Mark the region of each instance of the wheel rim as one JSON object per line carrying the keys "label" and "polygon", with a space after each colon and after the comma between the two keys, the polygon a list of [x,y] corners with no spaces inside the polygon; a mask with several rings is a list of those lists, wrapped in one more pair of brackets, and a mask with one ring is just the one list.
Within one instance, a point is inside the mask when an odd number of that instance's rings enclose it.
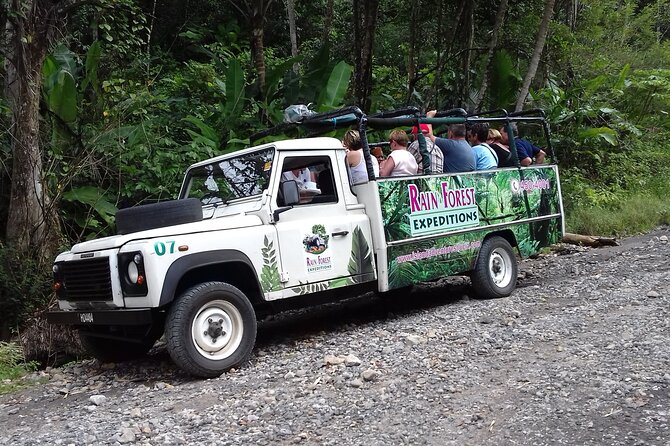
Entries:
{"label": "wheel rim", "polygon": [[511,283],[513,270],[512,265],[512,260],[508,252],[500,248],[495,248],[491,253],[489,260],[489,273],[494,285],[499,288],[505,288]]}
{"label": "wheel rim", "polygon": [[208,303],[199,310],[193,320],[192,327],[192,338],[195,348],[203,357],[213,360],[220,360],[231,356],[237,349],[241,343],[244,329],[244,325],[241,314],[237,308],[230,302],[222,300],[216,300]]}

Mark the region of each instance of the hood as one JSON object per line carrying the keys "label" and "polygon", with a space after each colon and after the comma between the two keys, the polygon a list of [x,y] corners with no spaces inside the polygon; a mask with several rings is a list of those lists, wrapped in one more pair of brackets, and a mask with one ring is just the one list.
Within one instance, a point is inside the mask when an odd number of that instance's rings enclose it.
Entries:
{"label": "hood", "polygon": [[130,241],[187,234],[192,233],[225,230],[255,226],[259,226],[263,224],[261,218],[255,215],[250,215],[239,214],[235,215],[222,217],[190,223],[152,229],[129,234],[112,236],[79,243],[72,247],[71,252],[75,254],[87,252],[98,251],[115,248],[119,248]]}

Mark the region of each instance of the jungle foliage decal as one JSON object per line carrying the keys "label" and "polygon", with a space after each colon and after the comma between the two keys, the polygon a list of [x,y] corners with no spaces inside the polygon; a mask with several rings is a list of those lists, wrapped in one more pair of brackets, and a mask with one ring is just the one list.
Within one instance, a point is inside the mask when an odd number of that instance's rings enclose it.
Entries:
{"label": "jungle foliage decal", "polygon": [[352,234],[352,243],[351,254],[348,265],[348,271],[351,276],[342,277],[325,282],[302,284],[291,289],[295,293],[301,295],[342,287],[374,280],[374,267],[371,249],[361,229],[357,225]]}
{"label": "jungle foliage decal", "polygon": [[276,291],[282,289],[279,271],[276,259],[276,251],[273,245],[273,242],[269,240],[266,235],[264,238],[264,246],[262,249],[263,265],[261,273],[261,285],[264,292]]}
{"label": "jungle foliage decal", "polygon": [[[468,271],[473,267],[481,242],[490,230],[485,226],[510,223],[501,229],[510,229],[516,238],[520,252],[524,257],[536,253],[538,249],[558,241],[561,236],[561,222],[559,218],[527,223],[515,222],[535,217],[560,213],[556,169],[552,166],[533,169],[513,169],[485,174],[466,174],[454,176],[435,176],[402,180],[379,180],[378,184],[385,235],[388,242],[408,241],[388,248],[389,273],[389,287],[394,288],[447,275]],[[471,232],[442,237],[438,235],[470,228]],[[431,235],[438,237],[421,240],[411,239]]]}

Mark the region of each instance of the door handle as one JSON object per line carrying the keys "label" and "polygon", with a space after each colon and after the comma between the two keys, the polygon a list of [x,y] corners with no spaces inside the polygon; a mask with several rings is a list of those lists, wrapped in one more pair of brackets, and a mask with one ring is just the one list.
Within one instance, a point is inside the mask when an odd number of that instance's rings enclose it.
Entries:
{"label": "door handle", "polygon": [[340,231],[331,233],[331,236],[335,237],[340,236],[344,236],[348,235],[349,231],[345,231]]}

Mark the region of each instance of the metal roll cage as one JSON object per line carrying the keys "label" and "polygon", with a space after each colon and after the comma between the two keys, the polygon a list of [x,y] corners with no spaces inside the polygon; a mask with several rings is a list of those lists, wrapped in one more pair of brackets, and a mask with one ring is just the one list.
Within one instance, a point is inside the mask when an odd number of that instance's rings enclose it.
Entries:
{"label": "metal roll cage", "polygon": [[[414,106],[367,115],[356,106],[352,106],[307,116],[297,123],[287,123],[253,134],[249,137],[250,143],[257,141],[270,136],[287,135],[293,131],[296,137],[308,137],[321,135],[344,128],[355,128],[359,131],[369,180],[375,180],[371,159],[370,149],[367,136],[368,132],[374,130],[386,130],[401,127],[410,127],[422,124],[432,124],[436,129],[440,126],[452,124],[469,124],[481,122],[495,122],[505,126],[506,130],[509,136],[510,150],[515,166],[521,168],[519,161],[514,140],[514,128],[512,123],[541,123],[546,141],[546,152],[555,163],[556,159],[551,142],[551,134],[544,110],[540,109],[531,109],[518,112],[509,113],[504,109],[499,109],[469,114],[462,107],[438,112],[434,118],[429,118],[422,116],[420,110]],[[419,143],[424,136],[420,133]]]}

